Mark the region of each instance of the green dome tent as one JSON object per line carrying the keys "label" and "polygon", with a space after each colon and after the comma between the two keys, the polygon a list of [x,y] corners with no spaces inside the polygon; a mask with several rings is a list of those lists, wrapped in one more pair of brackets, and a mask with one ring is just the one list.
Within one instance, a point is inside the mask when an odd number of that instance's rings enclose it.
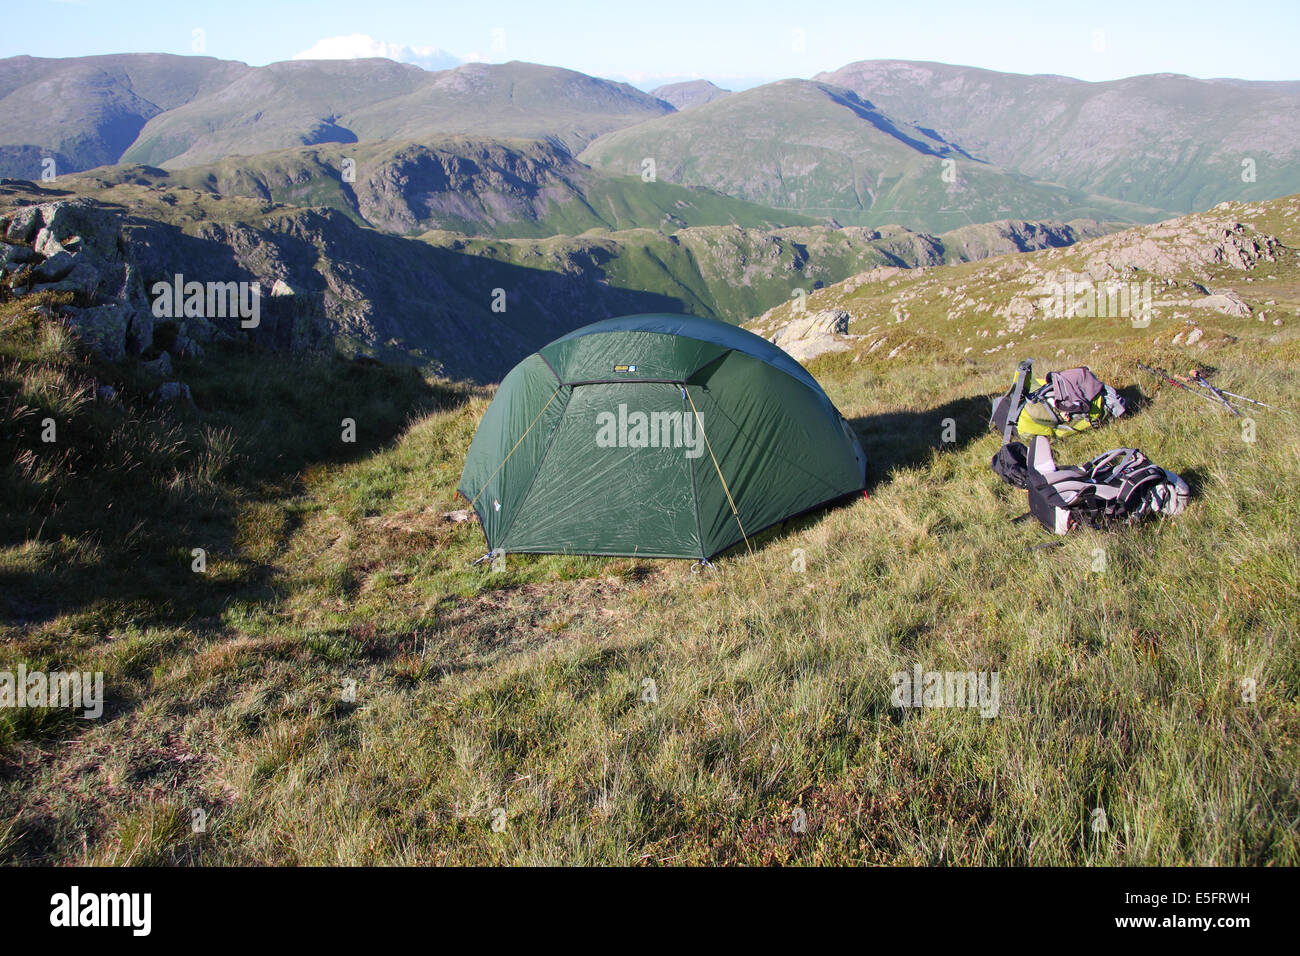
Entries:
{"label": "green dome tent", "polygon": [[573,331],[524,359],[504,378],[471,443],[458,489],[478,513],[491,551],[708,559],[772,524],[863,489],[865,457],[855,435],[812,376],[784,351],[757,335],[721,321],[684,315],[647,314],[608,319]]}

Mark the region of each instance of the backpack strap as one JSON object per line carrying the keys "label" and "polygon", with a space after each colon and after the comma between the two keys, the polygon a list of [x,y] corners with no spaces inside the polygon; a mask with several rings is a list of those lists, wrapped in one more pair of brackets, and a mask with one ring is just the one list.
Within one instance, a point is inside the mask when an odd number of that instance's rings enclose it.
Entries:
{"label": "backpack strap", "polygon": [[1010,442],[1012,433],[1026,400],[1028,377],[1031,373],[1034,360],[1030,358],[1020,362],[1017,369],[1017,377],[1012,390],[1002,435],[1003,444]]}
{"label": "backpack strap", "polygon": [[1057,409],[1055,397],[1055,390],[1050,380],[1050,374],[1046,383],[1030,393],[1027,397],[1026,404],[1034,404],[1045,409],[1051,417],[1053,426],[1058,427],[1065,423]]}
{"label": "backpack strap", "polygon": [[1097,481],[1108,481],[1122,474],[1141,458],[1145,462],[1145,457],[1139,450],[1132,448],[1117,448],[1099,455],[1082,466],[1090,478]]}

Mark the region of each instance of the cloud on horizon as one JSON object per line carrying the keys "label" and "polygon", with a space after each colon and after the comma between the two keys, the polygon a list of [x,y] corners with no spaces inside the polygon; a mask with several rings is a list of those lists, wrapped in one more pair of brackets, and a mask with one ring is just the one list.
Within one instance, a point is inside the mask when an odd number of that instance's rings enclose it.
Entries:
{"label": "cloud on horizon", "polygon": [[378,40],[366,34],[352,34],[321,39],[309,48],[294,55],[293,60],[321,60],[381,57],[400,62],[413,64],[428,70],[439,70],[451,68],[463,64],[464,60],[444,50],[430,46],[412,46]]}

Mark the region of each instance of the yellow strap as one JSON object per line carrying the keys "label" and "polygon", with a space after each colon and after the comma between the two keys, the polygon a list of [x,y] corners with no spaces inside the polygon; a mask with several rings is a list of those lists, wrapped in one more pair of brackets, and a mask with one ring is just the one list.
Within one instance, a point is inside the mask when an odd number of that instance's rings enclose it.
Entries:
{"label": "yellow strap", "polygon": [[481,495],[491,483],[497,474],[526,437],[547,409],[563,386],[557,387],[548,401],[525,431],[515,443],[503,460],[485,482],[470,504],[472,509]]}
{"label": "yellow strap", "polygon": [[754,554],[728,486],[710,444],[700,415],[694,404],[693,399],[689,394],[687,386],[683,385],[682,389],[691,406],[701,433],[705,440],[710,456],[723,488],[747,549],[750,555]]}

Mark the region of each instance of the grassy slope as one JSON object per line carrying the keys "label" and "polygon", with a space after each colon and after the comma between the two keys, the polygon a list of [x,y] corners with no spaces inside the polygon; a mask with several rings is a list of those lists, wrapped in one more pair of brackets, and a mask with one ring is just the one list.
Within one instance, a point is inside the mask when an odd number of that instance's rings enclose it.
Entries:
{"label": "grassy slope", "polygon": [[970,158],[912,126],[893,127],[889,120],[844,102],[842,88],[788,79],[716,100],[697,108],[652,119],[608,133],[593,142],[579,156],[585,163],[616,173],[637,173],[646,158],[654,158],[660,179],[692,186],[705,186],[748,201],[820,217],[834,217],[840,224],[867,226],[901,223],[913,229],[934,232],[1005,218],[1044,219],[1093,218],[1146,223],[1167,215],[1162,210],[1069,188]]}
{"label": "grassy slope", "polygon": [[[1026,76],[945,64],[866,60],[814,78],[853,89],[889,114],[940,131],[976,156],[1038,178],[1111,197],[1183,212],[1205,209],[1222,200],[1262,200],[1300,190],[1295,140],[1275,118],[1293,111],[1297,84],[1204,79],[1165,74],[1090,83],[1059,76]],[[1259,165],[1257,178],[1243,182],[1241,162],[1249,156]]]}
{"label": "grassy slope", "polygon": [[[818,226],[774,230],[721,226],[689,227],[669,234],[646,228],[613,231],[592,230],[582,235],[506,240],[433,233],[420,237],[432,245],[528,269],[557,272],[588,271],[615,288],[644,291],[675,299],[694,314],[740,323],[773,304],[789,301],[795,288],[809,290],[834,283],[874,266],[916,265],[922,254],[931,252],[949,263],[985,257],[1006,238],[990,223],[931,236],[911,233],[896,227],[880,230],[880,237],[852,228],[844,230]],[[1078,223],[1076,229],[1100,232],[1116,228],[1117,224]],[[928,244],[935,239],[940,247],[936,253]]]}
{"label": "grassy slope", "polygon": [[[4,713],[0,851],[9,860],[121,862],[493,862],[1300,863],[1296,786],[1300,755],[1298,559],[1300,446],[1290,417],[1260,413],[1251,445],[1226,412],[1137,376],[1133,361],[1216,367],[1224,387],[1300,409],[1295,329],[1226,318],[1206,322],[1205,350],[1170,345],[1171,314],[1142,330],[1051,323],[1034,346],[1057,366],[1086,361],[1107,380],[1142,390],[1135,415],[1058,447],[1067,462],[1130,443],[1193,480],[1198,495],[1185,517],[1112,534],[1079,532],[1056,550],[1025,552],[1046,533],[1008,521],[1025,503],[986,468],[997,441],[983,429],[988,395],[1005,387],[1014,356],[966,349],[996,298],[1010,257],[814,295],[880,314],[912,283],[961,284],[987,301],[956,320],[918,293],[884,347],[818,360],[813,369],[863,436],[873,460],[871,496],[788,526],[697,576],[682,563],[550,557],[510,560],[500,574],[466,566],[483,548],[475,526],[445,522],[463,454],[489,394],[407,382],[373,400],[380,370],[347,367],[356,379],[325,408],[313,408],[336,369],[280,376],[296,388],[269,394],[245,356],[219,356],[194,384],[199,411],[176,417],[134,410],[89,426],[98,406],[69,407],[75,380],[97,373],[70,360],[65,341],[42,325],[6,319],[2,436],[35,460],[5,474],[34,487],[5,492],[82,497],[84,527],[62,510],[37,534],[35,511],[10,519],[0,557],[4,599],[42,590],[0,634],[6,659],[104,669],[110,706],[99,723]],[[198,441],[207,426],[266,424],[215,471],[191,451],[143,461],[130,474],[137,507],[159,525],[145,535],[94,535],[109,491],[50,465],[9,397],[21,388],[19,404],[62,403],[70,434],[124,435],[153,426]],[[889,674],[919,662],[928,669],[999,670],[1001,714],[891,708]],[[1290,318],[1300,306],[1300,271],[1291,252],[1234,285],[1255,305]],[[1300,202],[1266,205],[1258,224],[1300,248]],[[371,446],[351,453],[335,441],[335,421],[353,409]],[[212,543],[208,575],[187,572],[193,542]],[[403,408],[437,406],[396,435]],[[941,449],[942,419],[956,419],[959,441]],[[189,830],[193,808],[208,810],[207,833]],[[793,808],[807,812],[808,832],[792,834]],[[1258,681],[1258,700],[1242,702],[1242,679]],[[807,571],[792,570],[792,549],[806,549]],[[657,703],[640,700],[647,677],[656,683]],[[1098,806],[1109,819],[1104,833],[1089,825]],[[343,681],[356,680],[356,703],[342,699]],[[1091,571],[1101,547],[1108,570]]]}
{"label": "grassy slope", "polygon": [[[369,222],[366,215],[391,213],[391,209],[366,210],[360,207],[355,189],[342,178],[343,159],[354,160],[358,182],[383,177],[398,155],[425,147],[453,155],[474,156],[477,149],[495,147],[542,164],[538,145],[525,140],[484,141],[462,137],[435,137],[422,144],[394,143],[327,144],[228,158],[212,164],[168,171],[138,166],[107,167],[75,178],[72,184],[102,189],[128,184],[188,188],[222,197],[273,201],[301,207],[322,206],[339,210],[360,224],[386,228],[383,221]],[[430,211],[408,231],[435,229],[502,238],[531,238],[578,234],[591,229],[655,228],[670,232],[689,226],[728,224],[764,229],[813,224],[818,220],[789,211],[777,211],[710,191],[598,172],[571,162],[555,175],[563,188],[551,184],[551,191],[562,198],[552,199],[539,216],[511,215],[488,206],[476,210],[478,218]],[[412,206],[440,198],[412,187]],[[519,187],[508,185],[497,187],[504,191]]]}

